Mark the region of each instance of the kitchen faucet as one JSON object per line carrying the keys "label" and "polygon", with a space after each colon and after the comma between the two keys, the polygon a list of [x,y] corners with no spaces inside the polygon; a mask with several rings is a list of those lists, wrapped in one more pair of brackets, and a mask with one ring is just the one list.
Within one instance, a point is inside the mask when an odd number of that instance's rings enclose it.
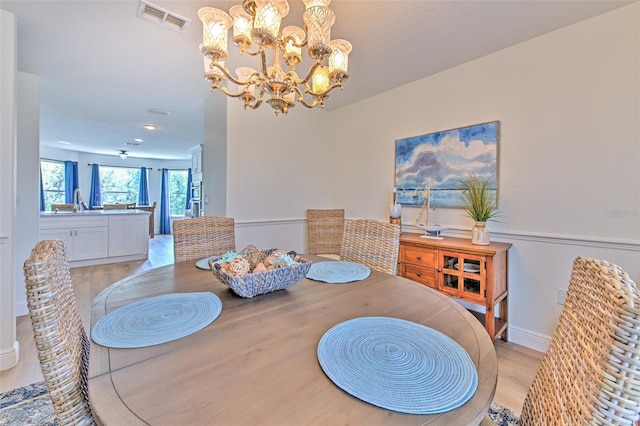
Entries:
{"label": "kitchen faucet", "polygon": [[83,210],[82,202],[83,200],[79,189],[77,187],[74,191],[73,196],[73,202],[74,206],[73,211],[77,213],[79,211]]}

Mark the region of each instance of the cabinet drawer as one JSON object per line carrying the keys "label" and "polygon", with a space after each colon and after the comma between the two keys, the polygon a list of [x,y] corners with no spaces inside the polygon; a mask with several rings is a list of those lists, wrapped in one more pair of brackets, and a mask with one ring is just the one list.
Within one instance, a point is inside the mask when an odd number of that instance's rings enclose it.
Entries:
{"label": "cabinet drawer", "polygon": [[407,266],[412,265],[427,267],[436,269],[437,261],[436,251],[423,249],[421,250],[409,248],[405,248],[405,257],[404,261],[406,262]]}
{"label": "cabinet drawer", "polygon": [[417,266],[409,264],[405,264],[405,277],[412,280],[428,286],[435,289],[437,286],[436,273],[434,269]]}

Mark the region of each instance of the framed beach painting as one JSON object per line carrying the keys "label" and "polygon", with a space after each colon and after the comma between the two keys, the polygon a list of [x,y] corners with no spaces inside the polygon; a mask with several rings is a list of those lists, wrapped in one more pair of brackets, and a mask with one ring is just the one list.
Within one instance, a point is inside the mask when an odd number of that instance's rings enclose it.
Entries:
{"label": "framed beach painting", "polygon": [[425,191],[430,187],[430,207],[464,207],[460,180],[472,175],[490,178],[490,189],[495,192],[497,201],[498,179],[498,163],[499,121],[493,121],[396,140],[395,155],[395,185],[397,202],[403,205],[414,205],[419,206],[423,204]]}

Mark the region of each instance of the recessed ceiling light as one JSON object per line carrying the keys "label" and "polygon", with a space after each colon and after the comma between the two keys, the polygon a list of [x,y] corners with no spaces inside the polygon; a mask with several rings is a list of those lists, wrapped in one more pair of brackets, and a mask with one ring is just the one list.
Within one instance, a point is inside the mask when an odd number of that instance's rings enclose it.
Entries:
{"label": "recessed ceiling light", "polygon": [[135,142],[139,142],[139,143],[143,142],[143,139],[139,138],[135,138],[133,139]]}
{"label": "recessed ceiling light", "polygon": [[144,127],[144,128],[148,130],[155,130],[157,127],[155,125],[147,124],[142,126]]}

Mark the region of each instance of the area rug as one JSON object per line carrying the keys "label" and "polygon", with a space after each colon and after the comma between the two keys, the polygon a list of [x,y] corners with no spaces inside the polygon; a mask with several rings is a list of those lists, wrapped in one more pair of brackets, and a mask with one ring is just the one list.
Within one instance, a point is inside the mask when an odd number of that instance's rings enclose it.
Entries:
{"label": "area rug", "polygon": [[[48,392],[43,382],[33,384],[19,388],[0,394],[0,425],[27,426],[59,426],[48,396]],[[488,416],[499,426],[518,426],[518,420],[514,413],[510,410],[496,403],[492,403]]]}
{"label": "area rug", "polygon": [[43,381],[19,388],[0,394],[0,425],[31,426],[55,426],[59,425],[54,413],[53,407],[49,399],[47,389]]}

